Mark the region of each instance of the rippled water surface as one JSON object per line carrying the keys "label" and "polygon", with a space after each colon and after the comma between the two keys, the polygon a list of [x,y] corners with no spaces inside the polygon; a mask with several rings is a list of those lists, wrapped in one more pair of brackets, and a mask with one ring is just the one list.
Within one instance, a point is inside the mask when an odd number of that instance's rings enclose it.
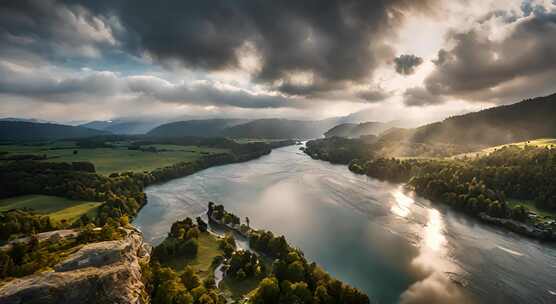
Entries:
{"label": "rippled water surface", "polygon": [[269,155],[249,162],[210,168],[196,174],[147,189],[148,202],[134,222],[144,233],[147,240],[156,244],[164,238],[175,220],[204,213],[209,200],[225,205],[226,209],[243,217],[248,216],[252,226],[271,230],[278,234],[284,234],[290,242],[304,251],[307,258],[318,263],[334,276],[365,291],[375,303],[556,303],[556,247],[533,241],[483,225],[463,215],[449,211],[405,191],[399,186],[353,174],[345,167],[311,159],[299,151],[298,147],[292,146],[275,150]]}

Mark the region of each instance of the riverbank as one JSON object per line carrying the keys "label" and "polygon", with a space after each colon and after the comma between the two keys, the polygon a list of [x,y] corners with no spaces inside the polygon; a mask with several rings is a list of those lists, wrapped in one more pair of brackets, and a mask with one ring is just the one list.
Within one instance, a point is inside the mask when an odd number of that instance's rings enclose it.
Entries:
{"label": "riverbank", "polygon": [[[468,169],[473,166],[464,160],[459,161],[436,159],[415,159],[401,160],[393,158],[389,159],[382,158],[366,160],[353,159],[349,160],[338,156],[330,158],[320,153],[319,147],[313,147],[310,143],[302,151],[313,159],[338,164],[348,165],[349,170],[354,173],[391,182],[403,184],[418,194],[436,203],[442,203],[473,217],[483,222],[536,240],[552,242],[556,241],[556,220],[551,217],[542,217],[534,213],[531,209],[524,205],[517,205],[510,207],[503,191],[486,186],[480,176],[490,174],[483,174],[482,169],[493,175],[508,171],[506,166],[499,170],[494,166]],[[336,155],[342,155],[342,147],[328,146],[329,152]],[[501,156],[509,158],[516,156],[514,154]],[[519,156],[519,151],[509,151],[515,153]],[[477,158],[474,162],[479,162],[482,160]],[[497,157],[496,162],[501,163]],[[487,159],[483,162],[491,161]]]}

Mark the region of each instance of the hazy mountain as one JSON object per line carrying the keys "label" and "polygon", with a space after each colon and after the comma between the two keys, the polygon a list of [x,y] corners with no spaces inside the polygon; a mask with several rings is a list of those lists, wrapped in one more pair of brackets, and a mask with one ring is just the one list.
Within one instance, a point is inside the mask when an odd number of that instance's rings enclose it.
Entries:
{"label": "hazy mountain", "polygon": [[280,139],[290,138],[305,139],[317,138],[322,137],[325,132],[336,124],[337,124],[337,119],[331,119],[316,121],[286,120],[288,119],[259,119],[247,123],[228,128],[223,133],[224,135],[229,137],[244,138],[257,138]]}
{"label": "hazy mountain", "polygon": [[203,120],[192,120],[173,122],[161,125],[153,129],[147,133],[148,135],[164,137],[198,136],[201,137],[218,137],[223,136],[224,129],[248,122],[248,120],[242,119],[205,119]]}
{"label": "hazy mountain", "polygon": [[370,135],[377,135],[384,131],[398,125],[394,122],[387,123],[375,122],[366,122],[364,123],[355,124],[353,123],[346,123],[340,124],[327,131],[324,133],[325,137],[332,137],[357,138],[361,136]]}
{"label": "hazy mountain", "polygon": [[0,118],[0,121],[19,122],[23,122],[40,123],[50,123],[47,121],[38,119],[30,118],[24,118],[10,117],[6,117],[4,118]]}
{"label": "hazy mountain", "polygon": [[556,137],[556,94],[549,96],[536,98],[509,105],[496,107],[481,111],[453,117],[440,122],[430,124],[414,129],[404,129],[392,130],[382,137],[383,139],[394,140],[400,140],[424,143],[442,143],[466,145],[477,145],[490,146],[545,137]]}
{"label": "hazy mountain", "polygon": [[78,138],[109,134],[108,132],[90,129],[88,128],[47,123],[38,123],[18,121],[0,121],[0,140],[5,141],[24,141],[47,140]]}
{"label": "hazy mountain", "polygon": [[[377,109],[364,109],[339,118],[337,119],[339,124],[343,123],[358,124],[368,122],[376,121],[376,118],[381,116],[377,114]],[[430,122],[432,120],[425,120],[408,117],[401,120],[390,121],[393,123],[395,123],[396,127],[409,128],[414,128]]]}
{"label": "hazy mountain", "polygon": [[140,134],[144,134],[148,132],[154,128],[164,123],[160,121],[153,121],[131,120],[111,120],[107,121],[93,121],[79,126],[83,127],[99,130],[107,131],[116,134],[129,135]]}

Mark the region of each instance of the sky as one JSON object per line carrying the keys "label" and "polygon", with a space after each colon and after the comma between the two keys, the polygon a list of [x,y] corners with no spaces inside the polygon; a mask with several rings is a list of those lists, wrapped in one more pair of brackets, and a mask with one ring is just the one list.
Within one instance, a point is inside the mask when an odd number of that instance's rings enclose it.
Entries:
{"label": "sky", "polygon": [[9,0],[0,2],[0,117],[21,117],[63,122],[79,122],[127,117],[145,118],[206,117],[323,119],[363,111],[369,120],[382,121],[410,119],[433,120],[556,92],[556,1],[550,0],[291,0],[276,1],[228,0],[197,1],[97,0]]}

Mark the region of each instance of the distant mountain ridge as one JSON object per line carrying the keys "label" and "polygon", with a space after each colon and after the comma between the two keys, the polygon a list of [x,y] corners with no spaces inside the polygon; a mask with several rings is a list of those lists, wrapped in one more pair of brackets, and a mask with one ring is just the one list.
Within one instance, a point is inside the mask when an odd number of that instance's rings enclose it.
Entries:
{"label": "distant mountain ridge", "polygon": [[222,137],[225,129],[241,124],[249,122],[249,120],[243,119],[204,119],[200,120],[192,120],[180,121],[163,124],[149,131],[146,135],[161,137],[180,137],[185,136],[208,137]]}
{"label": "distant mountain ridge", "polygon": [[133,135],[144,134],[163,123],[158,121],[124,120],[111,120],[109,121],[94,121],[87,123],[79,125],[80,127],[84,127],[97,130],[106,131],[114,134],[127,135]]}
{"label": "distant mountain ridge", "polygon": [[11,117],[3,117],[5,118],[0,118],[0,121],[19,122],[23,122],[40,123],[50,123],[49,121],[31,118],[27,118]]}
{"label": "distant mountain ridge", "polygon": [[324,133],[325,137],[332,137],[357,138],[361,136],[372,135],[378,135],[383,132],[393,127],[397,126],[396,122],[385,123],[379,122],[366,122],[364,123],[355,124],[353,123],[346,123],[340,124],[330,129]]}
{"label": "distant mountain ridge", "polygon": [[212,137],[249,138],[282,139],[306,139],[322,137],[325,131],[332,127],[337,123],[336,119],[331,119],[316,121],[311,121],[280,119],[258,119],[254,120],[238,119],[220,119],[192,120],[168,123],[160,126],[147,133],[148,136],[171,137],[189,136]]}
{"label": "distant mountain ridge", "polygon": [[422,143],[440,143],[466,145],[492,146],[547,137],[556,137],[556,94],[526,100],[513,104],[501,106],[449,118],[442,121],[426,125],[413,129],[401,129],[393,130],[382,136],[383,140],[391,139]]}
{"label": "distant mountain ridge", "polygon": [[96,130],[82,127],[71,126],[49,123],[38,123],[22,121],[0,121],[0,141],[29,141],[52,140],[66,139],[79,138],[110,134],[109,132]]}
{"label": "distant mountain ridge", "polygon": [[257,138],[280,139],[309,139],[322,137],[325,131],[336,124],[336,120],[331,119],[316,121],[290,120],[286,119],[260,119],[225,129],[223,133],[224,136],[236,138]]}

